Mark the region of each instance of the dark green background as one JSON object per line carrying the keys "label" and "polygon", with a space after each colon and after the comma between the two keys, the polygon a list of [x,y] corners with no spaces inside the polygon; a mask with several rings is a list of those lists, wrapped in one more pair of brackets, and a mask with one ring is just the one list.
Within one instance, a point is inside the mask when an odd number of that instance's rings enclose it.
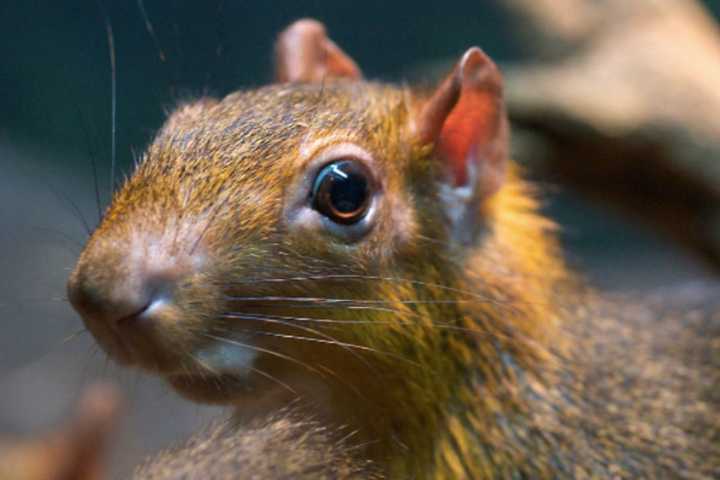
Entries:
{"label": "dark green background", "polygon": [[[128,400],[122,435],[115,445],[114,478],[125,478],[143,456],[193,432],[218,412],[182,402],[158,380],[121,369],[106,361],[90,335],[71,336],[82,324],[65,300],[65,282],[87,235],[72,205],[76,205],[91,227],[97,221],[91,159],[96,161],[102,202],[107,202],[110,180],[111,74],[104,20],[97,0],[0,1],[0,326],[0,432],[34,432],[67,417],[82,387],[100,377],[120,384]],[[379,2],[217,1],[144,1],[166,61],[160,61],[157,47],[147,31],[136,0],[105,1],[116,43],[118,92],[118,161],[126,172],[134,151],[141,152],[176,100],[205,93],[217,95],[263,83],[271,78],[271,49],[275,34],[297,17],[314,16],[326,23],[333,38],[357,59],[369,78],[399,80],[423,62],[452,59],[476,43],[502,63],[519,59],[523,51],[518,31],[490,1]],[[550,214],[559,221],[568,258],[598,285],[616,290],[644,289],[699,278],[703,267],[635,220],[625,220],[568,192],[564,187],[544,184],[542,189]]]}
{"label": "dark green background", "polygon": [[[219,95],[267,82],[271,78],[272,46],[275,34],[296,18],[312,15],[326,23],[332,37],[357,60],[368,77],[400,81],[420,63],[457,58],[469,45],[479,44],[500,63],[522,59],[520,27],[511,23],[494,1],[432,1],[398,2],[372,0],[335,2],[314,0],[303,2],[289,0],[261,2],[223,0],[195,1],[143,0],[147,15],[157,33],[154,41],[148,32],[137,1],[85,0],[61,1],[4,1],[0,9],[0,142],[43,151],[32,165],[22,166],[27,175],[45,178],[50,186],[59,172],[68,171],[77,176],[77,188],[63,194],[82,205],[93,198],[92,161],[96,166],[102,203],[107,202],[110,182],[111,133],[111,70],[105,19],[109,19],[113,31],[117,61],[117,171],[127,172],[134,156],[144,149],[166,114],[178,100],[203,94]],[[564,240],[580,263],[593,263],[601,252],[613,251],[623,253],[632,246],[637,256],[651,250],[658,238],[642,230],[628,229],[600,211],[589,214],[581,199],[550,196],[553,215],[563,224]],[[705,1],[715,13],[720,13],[720,0]],[[88,223],[93,224],[97,216],[90,210]],[[0,175],[5,162],[12,161],[0,157]],[[600,257],[600,266],[608,262]]]}
{"label": "dark green background", "polygon": [[[422,61],[455,57],[471,44],[479,44],[500,62],[517,59],[523,52],[516,33],[494,1],[429,1],[399,2],[371,0],[334,2],[285,0],[268,2],[228,0],[186,1],[144,0],[145,10],[156,32],[157,43],[149,36],[137,0],[3,1],[0,12],[0,134],[15,142],[39,144],[72,152],[95,152],[101,170],[109,166],[111,112],[110,65],[104,19],[109,18],[114,33],[117,59],[117,89],[118,161],[128,166],[132,149],[141,150],[163,119],[163,108],[170,108],[179,98],[207,93],[221,95],[235,89],[265,83],[271,76],[271,48],[275,34],[297,17],[312,16],[326,22],[334,39],[355,57],[369,77],[401,81],[403,72]],[[707,6],[720,13],[720,1],[706,0]],[[88,160],[77,158],[79,166]],[[166,56],[161,62],[160,49]]]}
{"label": "dark green background", "polygon": [[[458,56],[469,44],[480,44],[497,58],[505,59],[517,52],[501,13],[489,3],[480,6],[478,2],[424,2],[400,3],[385,1],[344,2],[296,1],[253,2],[212,0],[204,2],[145,0],[145,9],[156,33],[157,47],[147,30],[136,0],[118,2],[106,1],[104,6],[114,31],[117,58],[118,106],[118,160],[126,166],[131,158],[131,148],[142,149],[163,119],[163,108],[170,108],[177,99],[207,93],[222,95],[235,89],[264,83],[271,78],[271,49],[275,34],[297,17],[312,16],[326,22],[334,39],[356,58],[368,77],[397,80],[405,69],[424,60]],[[0,9],[0,106],[0,133],[11,138],[85,153],[90,143],[104,169],[110,152],[111,74],[104,18],[99,1],[54,1],[6,2]],[[165,62],[160,60],[159,48],[165,55]]]}

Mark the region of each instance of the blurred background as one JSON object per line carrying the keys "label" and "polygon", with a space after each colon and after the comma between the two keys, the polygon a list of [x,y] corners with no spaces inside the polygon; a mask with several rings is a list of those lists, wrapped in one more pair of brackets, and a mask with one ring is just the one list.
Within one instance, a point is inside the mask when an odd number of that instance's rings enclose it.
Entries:
{"label": "blurred background", "polygon": [[144,455],[188,434],[220,410],[188,404],[156,380],[115,368],[80,329],[82,324],[65,301],[64,283],[86,237],[110,197],[112,136],[112,75],[108,30],[112,30],[117,78],[116,128],[117,178],[124,175],[177,101],[203,94],[218,95],[266,83],[271,79],[272,44],[276,33],[297,17],[312,16],[325,22],[333,39],[357,60],[367,77],[380,80],[433,82],[469,45],[478,44],[502,65],[508,85],[508,106],[514,125],[514,155],[540,185],[546,210],[561,226],[569,262],[600,289],[628,291],[713,279],[720,265],[720,166],[716,165],[720,146],[720,39],[715,22],[720,2],[657,0],[541,0],[364,2],[276,1],[271,3],[230,1],[52,1],[2,2],[0,11],[0,303],[0,432],[23,434],[47,427],[67,415],[82,386],[100,377],[120,382],[130,401],[113,462],[115,473],[121,478]]}

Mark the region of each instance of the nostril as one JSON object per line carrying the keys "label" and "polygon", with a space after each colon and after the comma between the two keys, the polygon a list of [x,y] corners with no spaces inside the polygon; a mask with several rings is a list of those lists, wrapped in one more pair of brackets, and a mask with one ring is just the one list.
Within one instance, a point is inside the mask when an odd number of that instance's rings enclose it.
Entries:
{"label": "nostril", "polygon": [[162,291],[158,291],[158,292],[148,295],[148,300],[144,303],[142,307],[138,308],[133,312],[126,315],[117,315],[114,321],[114,325],[120,328],[125,328],[136,327],[143,323],[149,322],[168,301],[166,294]]}
{"label": "nostril", "polygon": [[153,303],[151,300],[142,307],[133,313],[117,318],[114,322],[117,326],[122,328],[134,326],[137,323],[147,318],[146,314],[150,309],[150,308]]}
{"label": "nostril", "polygon": [[[156,320],[167,320],[177,311],[175,307],[176,293],[184,283],[184,279],[194,272],[194,267],[186,257],[180,258],[166,254],[161,241],[160,245],[153,244],[153,248],[129,248],[130,254],[123,256],[109,254],[105,244],[90,244],[82,255],[68,282],[67,288],[69,301],[83,318],[87,326],[106,335],[109,328],[126,332],[133,328],[142,328],[157,324]],[[113,247],[110,253],[117,253]]]}
{"label": "nostril", "polygon": [[125,330],[139,327],[147,323],[170,301],[169,296],[173,286],[171,281],[146,278],[139,282],[127,281],[117,281],[113,284],[107,285],[93,278],[81,277],[74,277],[68,284],[68,297],[74,308],[78,311],[89,326],[103,324],[113,329],[120,329]]}

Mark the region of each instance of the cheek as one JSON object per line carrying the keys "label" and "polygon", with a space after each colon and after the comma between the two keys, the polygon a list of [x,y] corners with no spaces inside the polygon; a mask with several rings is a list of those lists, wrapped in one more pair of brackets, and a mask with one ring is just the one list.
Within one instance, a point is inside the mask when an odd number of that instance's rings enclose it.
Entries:
{"label": "cheek", "polygon": [[[385,202],[383,215],[377,232],[383,252],[383,258],[396,253],[404,252],[414,244],[419,233],[419,227],[416,215],[415,209],[411,207],[411,202],[407,195],[403,193],[389,193],[385,197]],[[401,192],[397,188],[395,192]]]}
{"label": "cheek", "polygon": [[205,365],[214,372],[223,373],[227,372],[235,375],[246,376],[252,369],[258,354],[256,350],[250,347],[243,346],[249,344],[250,339],[245,335],[241,334],[236,334],[231,338],[226,338],[222,341],[219,341],[195,352],[194,357],[203,365]]}

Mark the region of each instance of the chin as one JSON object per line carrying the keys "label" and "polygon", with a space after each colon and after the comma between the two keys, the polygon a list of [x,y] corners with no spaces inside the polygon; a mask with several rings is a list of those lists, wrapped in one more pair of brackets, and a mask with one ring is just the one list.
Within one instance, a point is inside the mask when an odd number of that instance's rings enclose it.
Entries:
{"label": "chin", "polygon": [[232,398],[248,395],[250,390],[254,390],[248,381],[242,378],[230,374],[212,375],[214,374],[200,375],[181,374],[168,376],[167,380],[174,389],[184,397],[195,402],[223,405],[232,403]]}
{"label": "chin", "polygon": [[183,374],[167,376],[167,380],[173,388],[185,398],[194,402],[217,405],[232,405],[241,409],[254,409],[269,402],[273,403],[282,399],[288,400],[295,397],[295,393],[276,384],[263,377],[252,373],[244,375],[238,375],[226,373],[218,374],[207,373],[196,375]]}

